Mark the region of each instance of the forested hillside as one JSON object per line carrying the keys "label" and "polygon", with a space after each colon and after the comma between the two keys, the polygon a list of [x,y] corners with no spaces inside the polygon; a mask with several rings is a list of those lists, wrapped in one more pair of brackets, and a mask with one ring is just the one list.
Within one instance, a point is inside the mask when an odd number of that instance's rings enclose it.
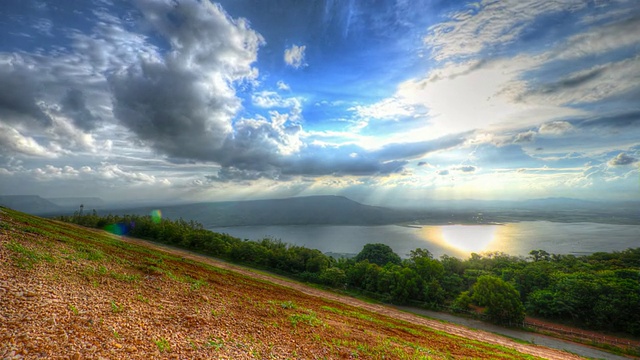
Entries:
{"label": "forested hillside", "polygon": [[597,253],[585,256],[550,254],[543,250],[532,250],[528,258],[516,257],[503,253],[474,254],[463,260],[446,255],[436,260],[427,249],[414,249],[408,259],[402,259],[384,244],[368,244],[354,259],[334,258],[312,249],[283,243],[277,240],[248,241],[208,231],[196,222],[180,220],[175,221],[138,215],[119,216],[80,215],[60,219],[86,226],[107,229],[118,234],[134,236],[199,251],[210,255],[266,269],[303,280],[358,292],[389,302],[400,304],[411,303],[436,308],[447,306],[455,310],[464,310],[473,305],[484,307],[486,315],[490,320],[500,323],[519,323],[527,313],[553,320],[570,322],[587,328],[640,335],[640,268],[640,248],[610,253]]}

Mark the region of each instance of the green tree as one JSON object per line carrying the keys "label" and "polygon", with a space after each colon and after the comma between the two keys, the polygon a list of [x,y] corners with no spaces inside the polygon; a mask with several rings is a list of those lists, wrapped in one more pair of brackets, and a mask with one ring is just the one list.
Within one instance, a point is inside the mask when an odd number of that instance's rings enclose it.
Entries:
{"label": "green tree", "polygon": [[485,313],[491,321],[499,323],[521,323],[525,316],[524,307],[520,299],[520,295],[513,285],[504,281],[498,277],[490,275],[484,275],[479,277],[477,282],[473,285],[473,293],[472,298],[478,305],[486,307]]}
{"label": "green tree", "polygon": [[320,275],[320,280],[321,282],[330,286],[338,288],[342,288],[346,285],[347,281],[347,277],[345,273],[342,269],[336,267],[332,267],[324,270]]}
{"label": "green tree", "polygon": [[531,250],[529,253],[530,257],[534,262],[543,261],[549,261],[551,258],[550,254],[544,250]]}
{"label": "green tree", "polygon": [[383,266],[390,262],[393,264],[400,265],[401,263],[401,259],[388,245],[379,243],[372,244],[366,244],[361,252],[355,257],[355,261],[359,262],[367,260],[371,263],[376,264],[382,267]]}

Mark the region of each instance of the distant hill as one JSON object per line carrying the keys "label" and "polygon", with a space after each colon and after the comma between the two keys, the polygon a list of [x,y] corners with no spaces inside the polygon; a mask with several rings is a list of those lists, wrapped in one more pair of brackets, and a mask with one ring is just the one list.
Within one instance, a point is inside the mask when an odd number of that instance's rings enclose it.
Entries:
{"label": "distant hill", "polygon": [[63,210],[61,207],[48,200],[36,195],[0,195],[0,205],[20,211],[33,214],[42,214],[58,212]]}
{"label": "distant hill", "polygon": [[[388,224],[412,220],[419,217],[413,212],[365,205],[340,196],[312,196],[281,199],[244,201],[196,203],[180,205],[164,206],[159,208],[162,212],[163,216],[174,219],[181,217],[185,219],[197,221],[208,227],[267,225],[316,225],[321,224],[344,225],[371,225]],[[131,209],[109,210],[115,214],[147,214],[158,207],[145,206]]]}
{"label": "distant hill", "polygon": [[80,205],[84,205],[84,209],[101,208],[105,207],[106,203],[101,198],[97,197],[60,197],[56,198],[48,198],[46,199],[58,206],[66,208],[79,208]]}

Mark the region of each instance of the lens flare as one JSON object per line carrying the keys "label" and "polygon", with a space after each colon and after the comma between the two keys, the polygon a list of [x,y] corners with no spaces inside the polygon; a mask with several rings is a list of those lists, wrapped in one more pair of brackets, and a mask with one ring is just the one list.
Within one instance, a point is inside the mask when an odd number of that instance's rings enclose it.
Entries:
{"label": "lens flare", "polygon": [[150,214],[152,221],[152,222],[157,224],[161,222],[162,216],[161,210],[157,209],[156,210],[152,210]]}
{"label": "lens flare", "polygon": [[116,223],[118,224],[111,224],[104,226],[104,230],[110,233],[121,236],[126,234],[127,233],[127,229],[125,225],[121,223]]}

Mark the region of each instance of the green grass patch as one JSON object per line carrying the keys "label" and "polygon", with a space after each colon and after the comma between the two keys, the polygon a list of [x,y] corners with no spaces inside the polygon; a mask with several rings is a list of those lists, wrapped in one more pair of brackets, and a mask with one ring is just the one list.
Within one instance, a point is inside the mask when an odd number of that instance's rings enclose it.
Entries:
{"label": "green grass patch", "polygon": [[46,252],[41,252],[28,248],[21,244],[15,241],[11,241],[5,245],[5,249],[6,248],[14,253],[13,260],[16,266],[23,269],[32,269],[35,264],[43,260],[49,262],[56,262],[52,255]]}
{"label": "green grass patch", "polygon": [[163,337],[159,338],[161,339],[154,340],[154,342],[158,348],[159,351],[161,352],[170,351],[171,347],[169,342],[168,341],[168,340]]}
{"label": "green grass patch", "polygon": [[340,315],[344,315],[345,314],[344,311],[340,310],[339,309],[327,306],[322,306],[321,309],[327,311]]}
{"label": "green grass patch", "polygon": [[117,304],[114,300],[111,300],[110,303],[111,308],[112,312],[116,313],[121,312],[124,310],[122,306],[122,305]]}
{"label": "green grass patch", "polygon": [[76,247],[77,252],[76,250],[75,256],[78,258],[84,259],[92,261],[97,261],[102,260],[106,257],[105,256],[103,252],[97,249],[93,249],[86,246],[80,246]]}
{"label": "green grass patch", "polygon": [[75,314],[73,315],[78,315],[79,313],[79,311],[76,306],[72,304],[68,304],[68,308]]}
{"label": "green grass patch", "polygon": [[221,338],[217,338],[215,339],[211,338],[206,342],[206,346],[209,347],[219,350],[223,348],[224,346],[224,340]]}
{"label": "green grass patch", "polygon": [[297,307],[297,305],[292,301],[284,301],[280,303],[280,306],[284,309],[296,309]]}
{"label": "green grass patch", "polygon": [[303,323],[307,325],[315,327],[324,324],[322,320],[318,319],[316,313],[312,311],[307,312],[309,313],[299,313],[293,314],[289,316],[289,320],[292,326],[296,327],[299,323]]}

